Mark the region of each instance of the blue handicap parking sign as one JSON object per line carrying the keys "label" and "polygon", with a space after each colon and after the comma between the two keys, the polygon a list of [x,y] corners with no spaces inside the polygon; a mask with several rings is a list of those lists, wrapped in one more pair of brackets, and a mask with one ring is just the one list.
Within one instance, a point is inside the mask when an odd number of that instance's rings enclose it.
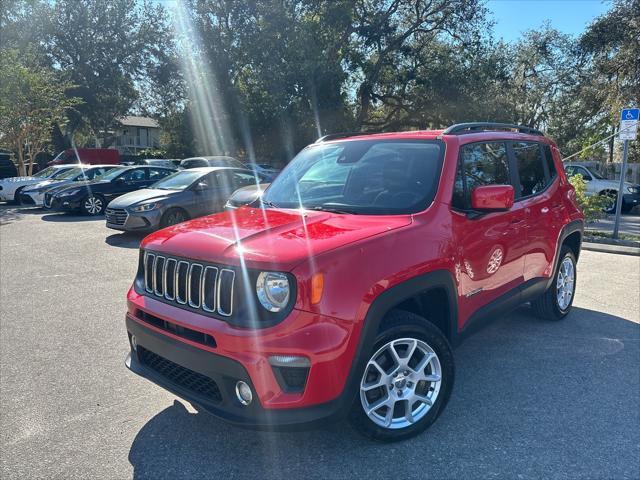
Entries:
{"label": "blue handicap parking sign", "polygon": [[636,108],[632,108],[630,109],[623,109],[621,113],[621,120],[628,120],[626,121],[633,120],[638,121],[640,116],[640,109]]}

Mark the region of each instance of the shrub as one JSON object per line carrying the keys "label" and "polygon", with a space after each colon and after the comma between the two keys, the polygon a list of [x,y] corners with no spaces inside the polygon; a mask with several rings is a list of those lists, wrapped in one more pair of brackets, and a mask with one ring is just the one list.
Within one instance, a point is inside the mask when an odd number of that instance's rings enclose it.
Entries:
{"label": "shrub", "polygon": [[585,216],[585,221],[590,222],[596,220],[604,215],[604,209],[608,207],[612,201],[611,197],[600,195],[586,195],[586,182],[580,174],[571,176],[569,180],[575,189],[577,201]]}

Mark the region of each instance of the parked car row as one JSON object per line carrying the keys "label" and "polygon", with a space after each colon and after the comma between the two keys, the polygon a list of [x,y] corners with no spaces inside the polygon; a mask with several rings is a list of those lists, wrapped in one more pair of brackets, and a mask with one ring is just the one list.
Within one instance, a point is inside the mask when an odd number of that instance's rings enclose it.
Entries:
{"label": "parked car row", "polygon": [[[94,216],[106,213],[106,227],[124,231],[150,231],[183,222],[189,219],[221,211],[226,207],[233,208],[255,201],[263,192],[270,180],[232,159],[241,167],[225,166],[223,160],[216,160],[224,166],[209,166],[179,170],[175,167],[144,165],[127,166],[117,165],[59,165],[49,167],[40,174],[32,177],[19,177],[0,183],[0,193],[5,200],[17,200],[23,204],[37,206],[52,210],[76,212]],[[230,200],[231,195],[239,189],[238,195]]]}

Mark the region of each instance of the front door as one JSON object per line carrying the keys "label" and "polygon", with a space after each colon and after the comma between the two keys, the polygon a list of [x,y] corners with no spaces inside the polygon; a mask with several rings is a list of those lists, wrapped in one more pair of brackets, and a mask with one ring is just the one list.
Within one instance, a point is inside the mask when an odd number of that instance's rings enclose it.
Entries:
{"label": "front door", "polygon": [[508,158],[506,142],[494,141],[467,144],[461,147],[456,183],[452,200],[452,225],[456,246],[456,274],[459,302],[459,328],[463,327],[470,314],[504,295],[516,292],[523,281],[524,265],[527,243],[525,206],[516,205],[508,211],[480,214],[471,210],[471,192],[477,187],[487,185],[512,185],[514,176]]}

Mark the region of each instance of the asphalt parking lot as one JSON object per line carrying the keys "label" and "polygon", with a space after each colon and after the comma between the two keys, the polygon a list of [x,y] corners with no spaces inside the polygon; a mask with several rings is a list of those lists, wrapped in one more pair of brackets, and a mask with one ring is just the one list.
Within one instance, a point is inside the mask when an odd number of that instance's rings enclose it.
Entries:
{"label": "asphalt parking lot", "polygon": [[477,333],[456,350],[457,380],[448,408],[428,432],[407,442],[386,445],[367,441],[344,424],[327,425],[324,429],[293,433],[257,432],[237,429],[196,410],[185,402],[127,371],[123,363],[129,346],[124,326],[125,295],[136,269],[138,237],[106,230],[103,220],[0,206],[0,398],[1,478],[301,478],[640,478],[640,258],[585,251],[580,258],[574,311],[564,322],[552,323],[535,318],[526,306]]}

